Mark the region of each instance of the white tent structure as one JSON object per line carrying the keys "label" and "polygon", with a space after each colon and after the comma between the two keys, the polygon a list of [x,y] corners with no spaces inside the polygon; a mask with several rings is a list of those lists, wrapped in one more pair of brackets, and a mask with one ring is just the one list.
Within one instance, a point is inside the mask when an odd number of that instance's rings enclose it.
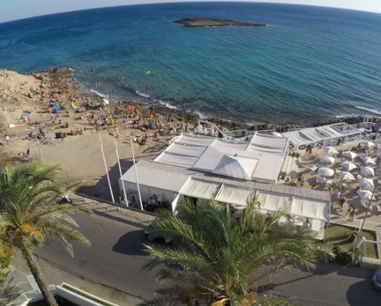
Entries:
{"label": "white tent structure", "polygon": [[[257,183],[251,180],[242,179],[238,180],[232,177],[217,175],[210,173],[205,173],[177,166],[169,165],[152,161],[147,161],[141,160],[136,165],[138,170],[140,187],[142,193],[142,197],[144,202],[148,201],[154,194],[162,201],[170,203],[172,207],[172,211],[176,211],[176,206],[180,197],[188,197],[196,199],[209,199],[213,197],[219,202],[229,204],[238,209],[243,209],[256,194],[261,203],[260,210],[265,211],[273,212],[281,209],[287,209],[296,217],[300,218],[318,220],[322,222],[329,222],[330,214],[330,206],[331,198],[328,192],[295,187],[286,185]],[[134,166],[124,174],[119,183],[124,184],[128,193],[136,193],[136,183]],[[238,162],[233,159],[232,163]]]}
{"label": "white tent structure", "polygon": [[181,135],[174,139],[167,149],[154,160],[155,163],[165,164],[226,177],[272,183],[276,182],[283,165],[288,144],[287,138],[274,136],[274,135],[255,133],[250,142],[235,140],[220,139],[208,136],[194,135]]}
{"label": "white tent structure", "polygon": [[302,129],[282,133],[283,136],[288,138],[290,143],[290,149],[295,150],[304,150],[308,145],[312,145],[313,147],[322,146],[320,147],[328,146],[337,145],[339,140],[349,141],[353,141],[359,137],[363,133],[360,129],[348,124],[344,123],[337,124],[315,127]]}

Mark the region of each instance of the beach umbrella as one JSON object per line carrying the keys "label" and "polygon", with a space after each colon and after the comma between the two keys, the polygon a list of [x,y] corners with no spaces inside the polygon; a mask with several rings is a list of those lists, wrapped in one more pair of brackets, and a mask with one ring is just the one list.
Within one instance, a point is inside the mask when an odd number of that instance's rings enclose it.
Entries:
{"label": "beach umbrella", "polygon": [[291,179],[296,179],[298,176],[298,172],[294,171],[296,170],[292,170],[289,172],[289,177],[290,175]]}
{"label": "beach umbrella", "polygon": [[324,167],[318,169],[318,173],[325,177],[330,177],[334,175],[334,170]]}
{"label": "beach umbrella", "polygon": [[329,163],[334,164],[335,160],[333,157],[327,156],[323,156],[320,158],[320,162],[323,163]]}
{"label": "beach umbrella", "polygon": [[374,169],[370,167],[361,167],[361,174],[369,176],[374,176]]}
{"label": "beach umbrella", "polygon": [[133,108],[133,106],[131,105],[126,105],[125,108],[126,110],[131,111]]}
{"label": "beach umbrella", "polygon": [[354,152],[348,151],[344,151],[342,154],[342,156],[352,159],[353,159],[358,155]]}
{"label": "beach umbrella", "polygon": [[331,146],[328,146],[323,148],[324,152],[328,155],[337,154],[338,152],[335,148]]}
{"label": "beach umbrella", "polygon": [[359,183],[361,187],[370,187],[374,188],[374,183],[373,179],[361,177],[357,178],[359,179]]}
{"label": "beach umbrella", "polygon": [[372,196],[372,192],[368,190],[358,190],[357,193],[359,196],[361,200],[371,200]]}
{"label": "beach umbrella", "polygon": [[372,158],[368,156],[365,156],[361,157],[361,158],[365,164],[372,164],[372,165],[376,164],[375,160]]}
{"label": "beach umbrella", "polygon": [[370,141],[363,141],[362,143],[366,148],[370,148],[370,147],[374,146],[374,143]]}
{"label": "beach umbrella", "polygon": [[346,169],[348,171],[350,171],[358,167],[354,164],[355,163],[349,162],[345,161],[347,162],[343,162],[339,164]]}
{"label": "beach umbrella", "polygon": [[109,100],[108,100],[104,98],[103,101],[104,106],[105,105],[109,105],[110,104]]}
{"label": "beach umbrella", "polygon": [[349,172],[341,171],[337,173],[340,177],[342,181],[355,180],[355,177]]}

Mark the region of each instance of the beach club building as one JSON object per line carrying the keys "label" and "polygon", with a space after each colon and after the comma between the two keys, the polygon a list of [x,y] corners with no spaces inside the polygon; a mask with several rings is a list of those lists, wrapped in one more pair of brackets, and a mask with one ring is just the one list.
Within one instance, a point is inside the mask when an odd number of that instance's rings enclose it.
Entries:
{"label": "beach club building", "polygon": [[[266,134],[256,133],[249,142],[237,140],[231,140],[199,135],[181,135],[171,141],[170,145],[153,161],[140,160],[136,165],[140,190],[143,202],[148,203],[154,199],[161,202],[169,202],[172,212],[176,211],[177,204],[182,197],[187,197],[195,199],[209,199],[213,197],[219,202],[229,204],[235,209],[244,209],[250,199],[256,195],[261,203],[260,209],[263,213],[276,211],[280,209],[287,209],[293,214],[293,223],[301,225],[308,219],[312,222],[312,229],[320,236],[324,229],[324,223],[329,222],[330,208],[330,193],[285,185],[277,184],[278,177],[287,157],[288,139]],[[120,186],[124,185],[132,201],[137,198],[137,187],[135,167],[131,167],[122,177],[119,182]]]}

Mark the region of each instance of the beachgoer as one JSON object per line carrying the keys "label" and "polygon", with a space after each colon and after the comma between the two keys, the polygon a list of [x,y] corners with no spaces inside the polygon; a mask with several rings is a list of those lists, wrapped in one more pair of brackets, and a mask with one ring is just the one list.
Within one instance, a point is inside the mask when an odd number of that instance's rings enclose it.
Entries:
{"label": "beachgoer", "polygon": [[340,207],[340,211],[342,212],[344,203],[346,202],[346,200],[343,196],[343,199],[342,197],[338,203],[339,207]]}
{"label": "beachgoer", "polygon": [[310,145],[307,145],[305,153],[305,156],[308,156],[309,150]]}
{"label": "beachgoer", "polygon": [[336,191],[336,199],[339,201],[341,197],[341,192],[339,188],[337,188]]}
{"label": "beachgoer", "polygon": [[29,156],[30,154],[30,149],[28,148],[26,152],[26,155]]}
{"label": "beachgoer", "polygon": [[352,204],[349,210],[349,221],[353,221],[354,219],[355,211],[356,211],[354,206]]}
{"label": "beachgoer", "polygon": [[362,147],[361,146],[361,143],[358,143],[357,148],[359,151]]}
{"label": "beachgoer", "polygon": [[9,135],[6,135],[5,138],[7,142],[7,145],[9,143],[10,139]]}

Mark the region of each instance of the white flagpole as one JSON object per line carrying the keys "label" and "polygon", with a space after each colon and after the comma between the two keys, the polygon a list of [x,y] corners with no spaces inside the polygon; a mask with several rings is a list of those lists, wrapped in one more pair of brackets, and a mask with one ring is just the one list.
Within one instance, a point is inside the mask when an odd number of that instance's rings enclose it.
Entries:
{"label": "white flagpole", "polygon": [[100,133],[99,131],[99,138],[101,150],[105,167],[106,174],[109,186],[111,198],[112,198],[112,202],[115,203],[114,197],[113,193],[109,176],[108,169],[106,162],[105,156],[103,148],[103,146]]}
{"label": "white flagpole", "polygon": [[116,139],[115,135],[115,131],[113,131],[114,140],[115,148],[118,164],[120,176],[121,181],[122,185],[123,193],[125,202],[127,207],[129,206],[127,197],[126,192],[125,184],[122,178],[122,171],[120,163],[120,160],[118,152]]}
{"label": "white flagpole", "polygon": [[138,177],[137,169],[135,159],[133,148],[132,135],[130,135],[130,143],[132,155],[134,167],[136,180],[138,193],[140,205],[141,210],[144,210],[141,197],[140,187]]}

